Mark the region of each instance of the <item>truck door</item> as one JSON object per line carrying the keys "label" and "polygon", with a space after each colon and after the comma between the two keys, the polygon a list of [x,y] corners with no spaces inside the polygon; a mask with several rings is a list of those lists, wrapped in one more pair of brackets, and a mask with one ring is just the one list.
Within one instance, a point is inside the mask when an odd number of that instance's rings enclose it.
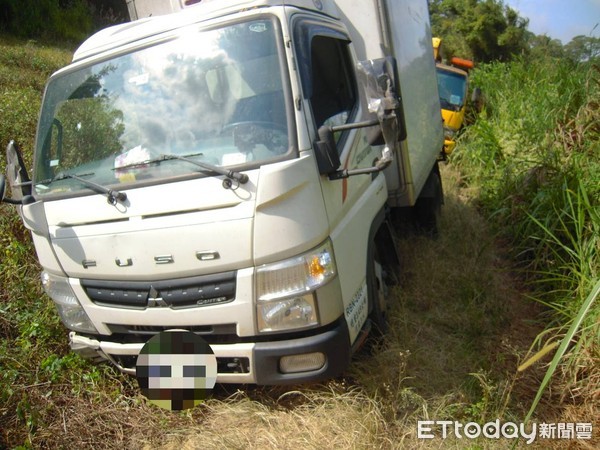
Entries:
{"label": "truck door", "polygon": [[[372,225],[386,201],[387,194],[383,174],[355,176],[341,180],[331,180],[325,175],[321,176],[321,182],[337,264],[346,315],[350,330],[351,342],[354,340],[367,317],[367,298],[366,275],[368,241]],[[299,60],[303,91],[310,130],[316,135],[316,130],[323,125],[335,126],[360,121],[362,117],[360,92],[355,71],[356,63],[348,36],[345,31],[329,23],[318,23],[310,19],[296,21],[294,31],[297,45],[296,56]],[[369,145],[363,129],[356,129],[336,133],[335,140],[343,170],[370,167],[381,152]]]}

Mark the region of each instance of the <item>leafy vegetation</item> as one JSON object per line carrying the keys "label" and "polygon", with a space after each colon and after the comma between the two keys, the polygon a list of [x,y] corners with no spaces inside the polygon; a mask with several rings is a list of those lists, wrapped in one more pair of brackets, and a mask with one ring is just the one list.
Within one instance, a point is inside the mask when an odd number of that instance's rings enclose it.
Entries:
{"label": "leafy vegetation", "polygon": [[524,51],[527,47],[527,30],[528,20],[520,17],[516,11],[497,0],[432,0],[430,4],[432,31],[435,36],[443,37],[444,43],[442,50],[443,56],[448,60],[453,56],[458,56],[481,62],[488,62],[498,60],[508,60]]}
{"label": "leafy vegetation", "polygon": [[0,0],[0,31],[22,37],[38,37],[74,41],[81,41],[92,29],[92,18],[89,10],[84,0]]}
{"label": "leafy vegetation", "polygon": [[545,35],[536,35],[527,29],[528,19],[522,17],[514,10],[500,0],[433,0],[429,2],[433,35],[443,38],[442,57],[448,61],[454,56],[470,59],[479,64],[500,61],[507,62],[516,57],[541,58],[549,57],[564,58],[577,62],[597,60],[600,56],[600,38],[593,36],[594,29],[590,36],[575,36],[570,42],[563,46],[561,41]]}
{"label": "leafy vegetation", "polygon": [[573,61],[593,61],[600,58],[600,37],[578,35],[574,37],[569,43],[564,46],[565,55]]}
{"label": "leafy vegetation", "polygon": [[538,60],[518,60],[509,64],[495,63],[481,68],[474,74],[473,82],[486,92],[486,108],[464,133],[460,141],[461,148],[453,162],[466,174],[469,185],[477,189],[482,208],[510,243],[512,252],[531,291],[530,296],[548,308],[553,314],[547,317],[548,330],[537,338],[541,343],[563,337],[577,316],[581,323],[577,333],[568,337],[568,357],[561,363],[563,396],[583,403],[595,396],[600,376],[598,362],[600,355],[600,306],[589,297],[600,276],[600,112],[600,71],[592,64],[547,58]]}
{"label": "leafy vegetation", "polygon": [[[0,107],[0,143],[3,152],[7,143],[12,139],[21,144],[27,151],[25,156],[29,167],[31,167],[31,150],[33,145],[37,120],[41,103],[42,94],[46,81],[50,74],[67,64],[73,54],[68,50],[41,45],[32,41],[26,42],[12,38],[4,37],[0,41]],[[4,170],[5,160],[1,158],[0,166]]]}

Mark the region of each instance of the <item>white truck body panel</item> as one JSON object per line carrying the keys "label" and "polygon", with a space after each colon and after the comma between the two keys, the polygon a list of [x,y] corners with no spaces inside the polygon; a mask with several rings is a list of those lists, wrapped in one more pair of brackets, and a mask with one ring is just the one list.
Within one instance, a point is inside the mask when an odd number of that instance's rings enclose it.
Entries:
{"label": "white truck body panel", "polygon": [[231,9],[238,11],[243,8],[251,8],[269,5],[281,5],[286,4],[307,9],[316,9],[332,16],[337,16],[337,12],[331,0],[314,2],[311,0],[296,0],[285,2],[280,1],[256,0],[198,0],[194,1],[178,0],[126,0],[131,21],[145,18],[174,13],[195,5],[202,2],[203,14],[216,10],[224,11]]}
{"label": "white truck body panel", "polygon": [[135,20],[155,16],[167,14],[178,11],[184,8],[184,0],[127,0],[127,6],[131,20]]}

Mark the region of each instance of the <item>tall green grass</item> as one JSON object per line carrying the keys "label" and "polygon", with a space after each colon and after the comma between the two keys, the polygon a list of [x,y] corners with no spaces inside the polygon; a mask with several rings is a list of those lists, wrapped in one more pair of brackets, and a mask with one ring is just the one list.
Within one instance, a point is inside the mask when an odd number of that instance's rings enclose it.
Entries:
{"label": "tall green grass", "polygon": [[[3,204],[0,208],[0,338],[0,346],[8,348],[12,346],[17,354],[24,347],[34,345],[36,338],[47,339],[49,330],[57,326],[58,322],[54,318],[56,314],[49,314],[47,302],[43,299],[38,280],[39,270],[31,240],[14,208]],[[51,73],[67,63],[71,56],[71,52],[51,47],[47,47],[0,36],[0,172],[5,173],[5,147],[12,138],[21,144],[27,166],[31,168],[33,142],[44,83]],[[0,357],[0,379],[8,374],[6,362]],[[27,364],[27,360],[20,363]]]}
{"label": "tall green grass", "polygon": [[453,160],[466,175],[467,182],[478,190],[481,207],[507,239],[531,290],[531,297],[547,306],[550,313],[546,319],[548,330],[543,336],[563,337],[576,318],[582,319],[578,332],[569,337],[568,352],[561,365],[564,393],[584,401],[600,380],[600,369],[595,362],[600,355],[599,335],[600,305],[586,302],[600,274],[600,69],[592,64],[578,64],[548,58],[542,60],[492,64],[478,69],[473,75],[472,82],[483,89],[486,100],[486,107],[460,138],[460,149]]}
{"label": "tall green grass", "polygon": [[[53,379],[66,384],[71,380],[67,367],[75,367],[79,363],[70,355],[61,358],[67,351],[64,332],[52,303],[42,292],[39,280],[40,270],[29,234],[25,229],[14,207],[2,203],[0,207],[0,448],[8,441],[16,423],[22,423],[31,437],[39,425],[39,418],[43,413],[34,399],[32,386],[47,386],[46,394],[53,389],[51,385]],[[12,138],[21,144],[27,166],[32,166],[32,147],[43,88],[48,76],[69,61],[71,53],[64,50],[0,36],[0,172],[5,173],[5,147]]]}

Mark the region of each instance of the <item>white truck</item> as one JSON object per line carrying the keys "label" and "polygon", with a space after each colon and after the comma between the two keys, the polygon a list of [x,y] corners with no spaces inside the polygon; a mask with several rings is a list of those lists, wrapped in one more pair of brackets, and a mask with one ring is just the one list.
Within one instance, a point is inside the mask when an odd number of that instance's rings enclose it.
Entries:
{"label": "white truck", "polygon": [[130,18],[132,21],[149,17],[172,13],[201,2],[201,0],[126,0],[127,7]]}
{"label": "white truck", "polygon": [[384,329],[386,305],[386,267],[398,264],[389,217],[418,209],[422,220],[433,227],[443,198],[437,162],[443,147],[443,132],[426,0],[207,0],[177,13],[148,18],[102,30],[80,45],[71,64],[53,75],[47,85],[40,114],[31,179],[14,142],[7,146],[7,177],[12,197],[5,198],[5,177],[0,177],[0,198],[16,205],[33,240],[42,269],[42,283],[68,330],[72,350],[88,358],[109,360],[124,372],[134,373],[137,354],[151,336],[169,329],[186,329],[198,334],[211,345],[218,362],[218,383],[283,384],[318,380],[340,375],[371,329]]}

